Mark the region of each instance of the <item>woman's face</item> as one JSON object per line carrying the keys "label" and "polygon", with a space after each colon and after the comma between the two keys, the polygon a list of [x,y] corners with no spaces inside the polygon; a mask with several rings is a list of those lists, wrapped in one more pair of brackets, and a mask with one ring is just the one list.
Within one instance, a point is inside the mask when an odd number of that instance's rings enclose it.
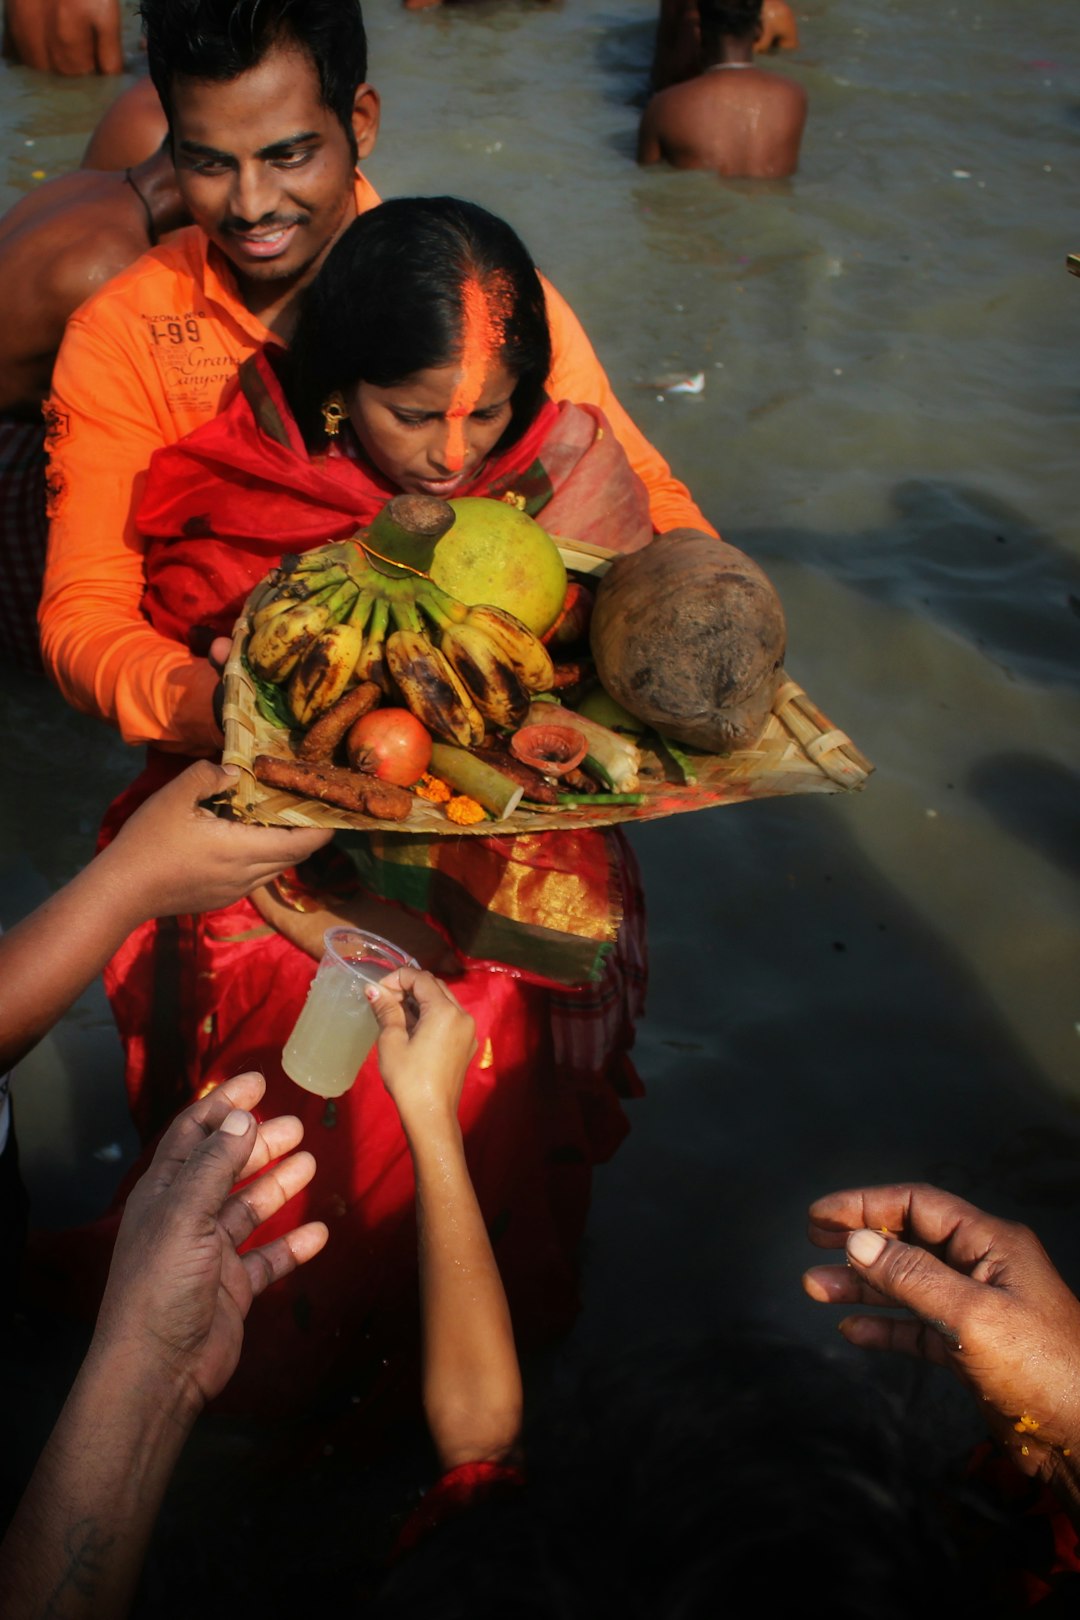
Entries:
{"label": "woman's face", "polygon": [[375,468],[405,492],[418,492],[448,499],[477,476],[482,463],[505,431],[511,419],[511,400],[518,380],[497,361],[480,378],[458,363],[423,370],[389,389],[360,381],[348,402],[350,419],[364,453]]}

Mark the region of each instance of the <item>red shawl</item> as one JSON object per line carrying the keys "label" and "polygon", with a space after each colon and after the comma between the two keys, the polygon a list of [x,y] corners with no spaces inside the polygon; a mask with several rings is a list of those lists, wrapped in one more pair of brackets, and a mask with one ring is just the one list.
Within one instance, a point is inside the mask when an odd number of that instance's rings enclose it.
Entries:
{"label": "red shawl", "polygon": [[[398,490],[375,472],[351,460],[332,444],[328,454],[309,457],[266,350],[248,360],[240,372],[240,389],[223,414],[153,456],[136,522],[147,541],[144,611],[157,630],[189,645],[192,632],[229,634],[249,591],[286,554],[347,537],[369,522]],[[638,550],[652,539],[647,493],[598,408],[548,401],[519,442],[484,463],[479,477],[460,493],[501,498],[510,493],[550,531],[622,551]]]}

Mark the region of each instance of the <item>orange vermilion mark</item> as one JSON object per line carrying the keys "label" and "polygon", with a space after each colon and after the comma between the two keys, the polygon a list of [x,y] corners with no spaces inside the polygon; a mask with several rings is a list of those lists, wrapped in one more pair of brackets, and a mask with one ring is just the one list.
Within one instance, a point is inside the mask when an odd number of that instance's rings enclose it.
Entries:
{"label": "orange vermilion mark", "polygon": [[461,345],[459,359],[460,373],[447,413],[448,430],[444,458],[448,471],[455,472],[463,466],[467,451],[465,425],[483,394],[487,378],[502,351],[512,291],[504,276],[491,277],[485,288],[474,275],[463,282],[461,298],[462,316]]}

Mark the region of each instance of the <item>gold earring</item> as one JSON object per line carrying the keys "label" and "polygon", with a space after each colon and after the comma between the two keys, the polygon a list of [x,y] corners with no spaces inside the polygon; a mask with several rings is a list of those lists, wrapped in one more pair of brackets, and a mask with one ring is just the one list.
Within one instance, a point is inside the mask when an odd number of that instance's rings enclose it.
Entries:
{"label": "gold earring", "polygon": [[321,408],[325,434],[329,438],[336,438],[339,432],[341,422],[346,419],[348,415],[343,396],[339,391],[335,391],[326,399]]}

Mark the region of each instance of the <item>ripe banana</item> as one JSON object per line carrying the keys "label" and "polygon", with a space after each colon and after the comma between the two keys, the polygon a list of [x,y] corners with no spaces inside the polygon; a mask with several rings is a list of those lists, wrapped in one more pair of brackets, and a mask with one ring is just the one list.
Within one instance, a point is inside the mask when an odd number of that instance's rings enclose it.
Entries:
{"label": "ripe banana", "polygon": [[483,717],[496,725],[515,729],[521,725],[529,708],[530,696],[507,659],[481,631],[467,624],[450,626],[442,635],[439,648],[468,690]]}
{"label": "ripe banana", "polygon": [[251,616],[251,624],[254,629],[301,601],[306,600],[325,588],[345,584],[350,576],[341,568],[321,569],[317,572],[284,575],[277,583],[272,593]]}
{"label": "ripe banana", "polygon": [[361,591],[346,619],[330,626],[317,636],[300,658],[289,683],[287,698],[290,711],[299,727],[306,728],[341,697],[352,680],[364,643],[364,630],[373,606],[372,598]]}
{"label": "ripe banana", "polygon": [[251,616],[251,623],[252,631],[257,630],[284,612],[297,605],[297,598],[275,595],[263,603]]}
{"label": "ripe banana", "polygon": [[463,747],[479,743],[484,735],[484,720],[465,687],[450,664],[422,633],[411,630],[397,630],[388,637],[386,644],[386,663],[407,705],[429,730]]}
{"label": "ripe banana", "polygon": [[285,559],[255,613],[246,651],[249,665],[261,679],[288,685],[287,704],[298,725],[306,728],[354,683],[372,679],[387,693],[395,680],[406,702],[429,728],[465,748],[481,742],[486,722],[508,728],[522,724],[532,693],[550,690],[555,675],[546,648],[524,625],[505,610],[486,605],[469,607],[449,595],[423,574],[397,569],[388,574],[374,567],[361,543],[339,541]]}
{"label": "ripe banana", "polygon": [[[248,663],[257,675],[267,681],[282,682],[290,675],[310,642],[336,617],[335,604],[338,587],[328,586],[321,592],[289,607],[286,611],[264,622],[250,637],[246,651]],[[350,598],[354,588],[350,586],[347,591]]]}
{"label": "ripe banana", "polygon": [[466,605],[454,598],[444,591],[430,579],[419,580],[414,593],[415,605],[432,620],[437,628],[444,629],[450,625],[464,622],[469,610]]}
{"label": "ripe banana", "polygon": [[390,619],[390,603],[384,596],[377,596],[375,600],[370,624],[360,653],[355,664],[355,677],[358,682],[373,681],[380,686],[384,693],[388,690],[385,656],[385,645]]}
{"label": "ripe banana", "polygon": [[464,622],[465,626],[482,634],[508,662],[522,685],[530,692],[543,692],[551,689],[554,679],[553,663],[547,650],[535,635],[520,621],[503,609],[489,605],[470,606]]}

